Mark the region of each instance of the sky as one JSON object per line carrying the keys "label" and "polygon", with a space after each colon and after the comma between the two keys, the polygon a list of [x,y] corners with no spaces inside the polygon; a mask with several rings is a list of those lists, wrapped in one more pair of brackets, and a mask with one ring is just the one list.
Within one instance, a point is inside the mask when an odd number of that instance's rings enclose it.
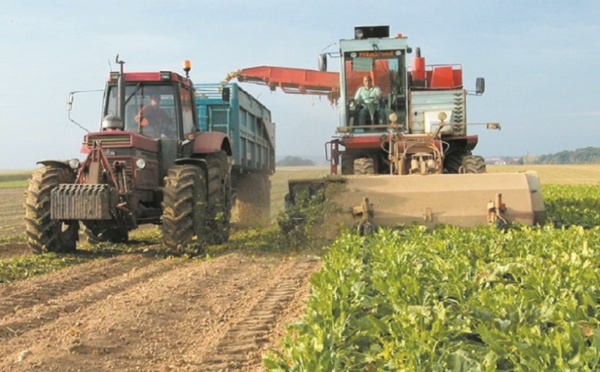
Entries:
{"label": "sky", "polygon": [[[473,154],[487,156],[539,155],[600,145],[600,3],[596,0],[567,1],[507,0],[427,0],[415,1],[393,0],[330,1],[324,0],[287,1],[279,0],[243,1],[68,0],[0,0],[0,129],[0,170],[34,169],[38,160],[84,158],[79,152],[85,131],[68,120],[65,102],[69,91],[102,90],[117,54],[125,61],[125,71],[154,71],[166,69],[182,73],[182,60],[192,61],[191,79],[196,83],[214,83],[222,81],[227,73],[243,68],[264,65],[316,69],[318,53],[337,52],[339,39],[352,39],[354,26],[389,25],[391,34],[403,33],[413,49],[419,47],[428,64],[462,64],[465,88],[474,90],[476,77],[486,78],[486,92],[481,96],[469,96],[467,105],[468,123],[501,122],[501,131],[490,131],[478,126],[469,127],[470,134],[479,134],[479,143]],[[276,156],[324,157],[324,143],[331,139],[338,124],[338,111],[325,99],[269,91],[266,87],[244,83],[242,87],[268,107],[276,124]],[[91,132],[100,128],[102,94],[98,92],[76,94],[71,117]],[[329,71],[339,71],[337,60],[329,59]]]}

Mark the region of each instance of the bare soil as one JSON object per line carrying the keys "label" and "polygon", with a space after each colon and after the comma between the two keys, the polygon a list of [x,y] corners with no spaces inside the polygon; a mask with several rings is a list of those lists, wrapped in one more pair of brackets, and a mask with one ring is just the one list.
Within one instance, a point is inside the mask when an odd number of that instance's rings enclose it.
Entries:
{"label": "bare soil", "polygon": [[[309,277],[320,265],[319,259],[308,255],[247,254],[242,251],[228,253],[208,260],[158,257],[144,253],[157,247],[148,246],[136,253],[126,253],[108,258],[103,258],[31,279],[0,285],[0,370],[87,371],[104,370],[133,371],[261,371],[263,353],[278,346],[285,323],[295,320],[302,312],[309,287]],[[13,195],[13,203],[1,204],[0,209],[18,211],[18,217],[8,213],[2,214],[2,226],[1,235],[23,234],[22,209],[22,191],[0,190],[0,200],[5,203],[7,194]],[[0,260],[30,254],[24,243],[1,243]]]}

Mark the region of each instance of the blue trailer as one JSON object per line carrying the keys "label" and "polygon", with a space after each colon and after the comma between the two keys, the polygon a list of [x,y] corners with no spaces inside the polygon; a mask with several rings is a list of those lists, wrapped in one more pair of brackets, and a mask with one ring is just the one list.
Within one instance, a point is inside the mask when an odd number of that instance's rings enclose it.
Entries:
{"label": "blue trailer", "polygon": [[264,222],[269,218],[270,204],[270,184],[269,177],[275,170],[275,123],[272,122],[270,110],[236,83],[204,83],[194,85],[196,92],[195,98],[198,115],[200,130],[204,131],[225,133],[230,139],[232,144],[232,183],[235,202],[234,211],[238,218],[238,222],[243,225],[249,225],[259,222]]}

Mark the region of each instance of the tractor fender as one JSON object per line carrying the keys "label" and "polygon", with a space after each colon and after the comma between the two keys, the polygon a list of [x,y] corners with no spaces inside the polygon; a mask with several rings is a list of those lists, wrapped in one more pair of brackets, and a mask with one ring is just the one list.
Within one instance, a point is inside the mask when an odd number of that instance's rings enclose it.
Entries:
{"label": "tractor fender", "polygon": [[[203,171],[204,175],[204,181],[206,190],[208,190],[209,185],[208,172],[208,167],[206,163],[206,160],[201,158],[179,158],[175,160],[175,164],[178,165],[182,165],[186,164],[193,165],[200,167]],[[208,192],[206,196],[208,199]]]}
{"label": "tractor fender", "polygon": [[193,154],[201,154],[212,153],[224,150],[228,156],[232,156],[232,148],[231,143],[229,138],[226,134],[219,132],[202,132],[194,138]]}
{"label": "tractor fender", "polygon": [[199,166],[205,173],[206,174],[208,172],[208,168],[206,162],[206,160],[201,158],[179,158],[174,161],[176,165],[180,165],[189,164]]}
{"label": "tractor fender", "polygon": [[41,161],[37,161],[36,164],[40,164],[46,166],[55,166],[64,168],[69,169],[71,169],[69,165],[69,161],[53,160],[39,160]]}

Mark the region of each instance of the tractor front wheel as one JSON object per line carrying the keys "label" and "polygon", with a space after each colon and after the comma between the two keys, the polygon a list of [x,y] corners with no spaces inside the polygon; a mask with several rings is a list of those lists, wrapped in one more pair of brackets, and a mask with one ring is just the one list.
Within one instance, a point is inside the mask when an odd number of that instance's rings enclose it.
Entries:
{"label": "tractor front wheel", "polygon": [[51,219],[51,191],[62,183],[73,183],[72,172],[65,167],[53,166],[45,166],[34,172],[29,180],[24,202],[26,231],[29,246],[35,253],[54,252],[66,253],[75,251],[78,238],[79,221],[63,221]]}

